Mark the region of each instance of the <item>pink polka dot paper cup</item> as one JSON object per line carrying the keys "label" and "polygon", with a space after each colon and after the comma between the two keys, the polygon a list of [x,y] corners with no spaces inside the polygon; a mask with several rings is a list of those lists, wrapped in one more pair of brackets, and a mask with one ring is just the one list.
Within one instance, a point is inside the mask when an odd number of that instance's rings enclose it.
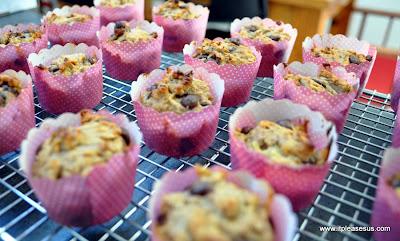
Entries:
{"label": "pink polka dot paper cup", "polygon": [[274,99],[282,99],[286,98],[296,103],[307,105],[312,110],[321,112],[325,117],[328,120],[335,124],[337,132],[339,133],[343,130],[352,102],[356,96],[359,84],[359,80],[354,73],[349,73],[342,67],[333,67],[330,71],[336,76],[347,81],[353,88],[352,92],[332,95],[325,91],[323,92],[316,92],[304,86],[298,86],[292,81],[283,79],[288,72],[295,74],[299,74],[307,76],[317,77],[324,67],[311,62],[308,62],[303,64],[296,61],[285,67],[283,63],[274,67]]}
{"label": "pink polka dot paper cup", "polygon": [[398,108],[399,101],[400,95],[400,56],[398,56],[397,59],[396,68],[395,70],[393,83],[391,99],[391,106],[394,111],[397,112]]}
{"label": "pink polka dot paper cup", "polygon": [[121,6],[113,7],[108,6],[101,3],[101,0],[94,0],[94,4],[96,8],[100,10],[101,20],[101,26],[105,26],[112,22],[123,21],[140,20],[144,20],[144,0],[135,0],[134,3],[126,4]]}
{"label": "pink polka dot paper cup", "polygon": [[[237,171],[232,172],[214,167],[212,171],[224,172],[227,176],[229,181],[237,185],[242,188],[254,193],[258,195],[261,200],[269,210],[270,215],[269,219],[272,224],[274,231],[274,241],[288,241],[292,239],[296,231],[298,222],[296,214],[292,210],[291,205],[287,197],[275,193],[270,186],[266,182],[256,178],[247,172]],[[152,221],[153,241],[167,241],[158,237],[156,230],[157,220],[159,220],[163,198],[167,195],[172,193],[181,192],[188,189],[199,177],[196,168],[187,169],[181,172],[170,172],[163,176],[161,180],[154,185],[154,193],[150,202],[150,209],[149,216]]]}
{"label": "pink polka dot paper cup", "polygon": [[[253,46],[261,53],[262,57],[260,66],[258,72],[257,77],[273,77],[273,66],[283,62],[284,63],[288,62],[291,53],[297,36],[297,29],[293,28],[290,24],[285,24],[279,21],[275,21],[268,18],[262,19],[258,17],[250,18],[246,18],[240,19],[236,19],[232,22],[230,30],[231,36],[235,38],[239,38],[245,45]],[[278,28],[283,29],[284,33],[286,33],[290,36],[290,40],[278,41],[272,41],[268,43],[265,43],[259,40],[247,38],[243,38],[239,33],[241,28],[245,26],[253,25],[254,24],[261,24],[268,28]]]}
{"label": "pink polka dot paper cup", "polygon": [[[365,41],[361,41],[354,38],[343,36],[345,35],[334,35],[326,34],[322,35],[316,34],[312,38],[308,37],[304,40],[302,45],[303,51],[303,62],[313,62],[318,64],[329,63],[333,67],[341,66],[345,68],[348,72],[354,72],[360,80],[360,84],[358,92],[357,97],[361,95],[367,83],[373,67],[376,58],[377,50],[376,48]],[[373,56],[371,61],[367,61],[357,65],[352,63],[344,66],[337,62],[330,62],[322,57],[315,57],[310,50],[315,47],[323,48],[327,47],[331,47],[354,51],[361,54]]]}
{"label": "pink polka dot paper cup", "polygon": [[209,14],[209,9],[200,5],[195,5],[192,3],[188,3],[190,7],[189,8],[195,13],[199,15],[199,17],[191,20],[187,20],[179,19],[175,20],[172,18],[168,18],[158,14],[159,10],[159,6],[153,7],[152,15],[153,21],[163,28],[165,32],[164,35],[163,50],[169,52],[181,52],[185,45],[190,43],[192,41],[201,41],[204,39],[207,27],[208,20]]}
{"label": "pink polka dot paper cup", "polygon": [[[102,97],[103,84],[102,69],[102,56],[101,52],[97,47],[84,44],[75,45],[73,44],[67,44],[63,46],[56,45],[49,49],[42,50],[37,54],[31,54],[28,59],[30,70],[38,95],[40,105],[47,111],[51,113],[56,114],[67,112],[77,112],[86,108],[90,109],[95,107],[100,101]],[[48,66],[52,60],[65,54],[83,53],[87,56],[91,57],[96,56],[97,62],[84,72],[68,76],[61,74],[52,74],[46,69],[44,69],[40,66]]]}
{"label": "pink polka dot paper cup", "polygon": [[18,97],[10,102],[5,106],[0,108],[0,155],[16,150],[18,148],[30,129],[35,127],[35,122],[33,98],[32,83],[31,77],[22,71],[16,72],[13,70],[6,70],[0,74],[14,77],[20,80],[22,84],[22,89]]}
{"label": "pink polka dot paper cup", "polygon": [[390,231],[384,232],[379,232],[375,231],[373,235],[376,241],[398,240],[400,236],[400,197],[396,193],[394,187],[390,185],[390,181],[396,173],[400,173],[400,149],[394,148],[388,148],[385,152],[383,157],[375,200],[371,220],[371,225],[375,227],[390,227]]}
{"label": "pink polka dot paper cup", "polygon": [[[289,100],[277,100],[265,99],[259,102],[251,101],[244,106],[237,109],[234,114],[230,117],[229,124],[229,137],[232,166],[234,170],[247,170],[257,177],[265,179],[272,185],[275,191],[288,197],[293,205],[293,209],[297,212],[310,205],[317,195],[324,180],[337,153],[337,146],[336,142],[337,136],[335,128],[333,124],[325,119],[321,113],[312,111],[307,106],[293,103]],[[308,120],[308,135],[311,142],[316,150],[329,149],[329,153],[324,164],[319,166],[306,164],[299,166],[293,166],[277,164],[270,160],[265,156],[248,148],[245,143],[237,138],[234,133],[238,129],[250,126],[254,126],[262,120],[267,120],[274,121],[299,119],[299,118]]]}
{"label": "pink polka dot paper cup", "polygon": [[[256,57],[256,61],[250,64],[235,65],[227,64],[220,65],[213,61],[202,62],[204,61],[192,57],[196,49],[202,43],[193,42],[189,45],[185,45],[183,51],[185,63],[194,67],[195,68],[202,67],[213,73],[217,73],[225,83],[225,91],[221,106],[226,107],[230,107],[238,105],[249,100],[254,81],[257,75],[261,60],[261,55],[254,47],[250,46],[253,53]],[[224,41],[220,38],[217,38],[218,41]]]}
{"label": "pink polka dot paper cup", "polygon": [[32,24],[19,24],[15,26],[9,25],[4,26],[0,30],[0,36],[8,32],[21,32],[32,29],[41,32],[41,37],[37,39],[30,43],[11,44],[5,45],[0,43],[0,72],[10,69],[17,71],[21,70],[29,74],[29,69],[27,61],[27,57],[32,53],[37,53],[42,49],[47,48],[48,40],[45,28],[43,26]]}
{"label": "pink polka dot paper cup", "polygon": [[154,23],[150,23],[144,20],[142,21],[131,21],[129,24],[132,28],[139,27],[149,33],[157,32],[157,38],[147,41],[142,41],[134,43],[128,41],[122,42],[115,42],[109,39],[114,33],[115,23],[111,23],[106,27],[102,27],[98,35],[100,41],[103,54],[103,58],[107,71],[111,77],[121,80],[135,81],[141,73],[149,72],[159,67],[161,62],[161,57],[163,36],[164,32],[163,29]]}
{"label": "pink polka dot paper cup", "polygon": [[214,98],[213,104],[204,108],[199,112],[191,111],[182,114],[178,114],[173,112],[159,112],[150,107],[144,106],[140,101],[141,93],[153,84],[161,80],[165,74],[165,70],[156,69],[149,74],[144,74],[140,75],[137,81],[132,83],[131,94],[139,126],[144,136],[144,140],[147,146],[158,153],[168,156],[175,157],[183,157],[196,155],[206,150],[213,142],[217,128],[220,106],[224,90],[223,82],[217,74],[207,72],[205,69],[201,68],[194,69],[186,65],[181,66],[170,66],[175,71],[179,70],[184,73],[194,70],[194,78],[202,80],[208,83]]}

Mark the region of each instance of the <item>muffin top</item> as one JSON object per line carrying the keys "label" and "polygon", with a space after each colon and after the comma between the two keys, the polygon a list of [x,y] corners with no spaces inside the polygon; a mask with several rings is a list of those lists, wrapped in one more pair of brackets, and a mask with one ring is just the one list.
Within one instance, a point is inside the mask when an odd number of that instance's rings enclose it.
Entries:
{"label": "muffin top", "polygon": [[338,77],[331,72],[326,69],[322,69],[317,77],[308,76],[300,75],[302,74],[287,73],[284,77],[285,80],[293,81],[297,86],[304,86],[316,92],[323,92],[325,91],[332,95],[335,95],[343,93],[348,93],[352,91],[353,87],[345,80]]}
{"label": "muffin top", "polygon": [[141,103],[146,106],[154,109],[159,112],[173,112],[180,114],[190,111],[200,111],[213,103],[213,97],[210,88],[206,82],[202,80],[194,78],[193,71],[185,73],[179,71],[175,71],[171,68],[167,68],[166,73],[161,81],[155,83],[149,87],[141,94],[140,99]]}
{"label": "muffin top", "polygon": [[389,186],[393,187],[396,193],[400,200],[400,172],[397,173],[391,177],[388,181]]}
{"label": "muffin top", "polygon": [[40,30],[32,28],[22,31],[11,31],[11,30],[4,33],[0,36],[0,45],[17,45],[21,43],[31,43],[35,41],[37,39],[41,38],[42,34]]}
{"label": "muffin top", "polygon": [[251,241],[270,241],[274,240],[274,233],[272,225],[269,220],[268,205],[262,202],[258,196],[254,193],[242,188],[227,180],[226,173],[221,171],[212,171],[198,167],[196,168],[199,179],[188,188],[182,192],[170,193],[164,196],[162,200],[160,214],[156,221],[156,232],[160,240],[169,241],[184,241],[188,240],[205,241],[215,240],[232,241],[242,240]]}
{"label": "muffin top", "polygon": [[322,57],[330,62],[337,62],[343,65],[356,64],[358,65],[367,61],[371,61],[372,60],[372,56],[368,55],[359,54],[354,51],[337,48],[330,47],[320,48],[315,47],[311,49],[312,53],[315,57]]}
{"label": "muffin top", "polygon": [[110,7],[117,7],[122,6],[128,4],[134,4],[135,2],[135,0],[101,0],[100,4],[103,6]]}
{"label": "muffin top", "polygon": [[160,5],[158,12],[156,14],[167,18],[171,18],[175,20],[179,19],[188,20],[194,19],[200,17],[200,15],[195,13],[194,12],[192,8],[191,9],[192,4],[186,3],[182,1],[176,0],[167,0],[167,1]]}
{"label": "muffin top", "polygon": [[134,43],[142,41],[144,42],[152,40],[157,38],[158,34],[155,32],[149,33],[146,31],[137,26],[133,29],[131,29],[131,28],[127,22],[121,21],[123,22],[116,22],[113,35],[110,36],[110,40],[114,41],[115,42],[129,42]]}
{"label": "muffin top", "polygon": [[299,119],[295,120],[281,120],[276,122],[265,120],[261,121],[254,127],[245,127],[236,130],[234,134],[239,140],[243,141],[248,148],[265,156],[273,162],[279,164],[291,166],[298,166],[306,164],[317,165],[321,165],[325,163],[328,153],[328,149],[326,148],[320,151],[315,150],[308,136],[307,129],[308,121]]}
{"label": "muffin top", "polygon": [[47,66],[41,65],[37,66],[42,69],[45,69],[51,73],[55,75],[61,74],[67,76],[71,76],[71,75],[84,72],[97,62],[97,56],[89,57],[82,53],[76,53],[74,54],[62,55],[55,59],[51,61],[51,63]]}
{"label": "muffin top", "polygon": [[90,15],[83,14],[79,13],[73,13],[71,12],[66,15],[58,15],[54,13],[51,14],[47,19],[49,23],[60,24],[80,23],[82,23],[92,19],[93,17]]}
{"label": "muffin top", "polygon": [[45,140],[38,150],[36,160],[33,164],[32,169],[33,176],[40,178],[58,179],[74,175],[87,176],[95,166],[107,163],[113,155],[124,152],[129,144],[128,139],[121,128],[116,124],[108,119],[104,116],[85,110],[80,112],[81,118],[80,125],[76,126],[62,127],[53,132],[50,137]]}
{"label": "muffin top", "polygon": [[240,40],[235,38],[227,38],[221,41],[206,39],[197,47],[192,57],[202,60],[205,62],[209,61],[213,61],[220,65],[227,64],[237,65],[254,63],[256,61],[256,57],[249,47],[240,43]]}
{"label": "muffin top", "polygon": [[246,38],[252,39],[259,40],[265,43],[269,43],[275,41],[275,42],[282,41],[290,40],[290,36],[288,33],[284,32],[283,28],[279,27],[269,27],[265,26],[262,22],[258,23],[257,23],[244,26],[240,28],[239,34],[241,37]]}
{"label": "muffin top", "polygon": [[13,100],[16,99],[21,92],[23,87],[22,88],[22,84],[20,80],[14,77],[4,74],[0,74],[0,107],[4,107]]}

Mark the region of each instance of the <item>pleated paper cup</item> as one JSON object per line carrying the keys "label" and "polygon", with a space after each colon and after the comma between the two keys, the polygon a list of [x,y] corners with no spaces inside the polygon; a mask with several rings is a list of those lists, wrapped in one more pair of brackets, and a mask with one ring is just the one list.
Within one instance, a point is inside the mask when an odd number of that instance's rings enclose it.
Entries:
{"label": "pleated paper cup", "polygon": [[132,4],[126,4],[122,6],[114,7],[105,6],[101,5],[101,0],[94,0],[94,6],[98,9],[100,10],[101,20],[101,26],[105,26],[112,22],[124,21],[139,20],[144,20],[144,0],[137,0]]}
{"label": "pleated paper cup", "polygon": [[[337,153],[337,146],[336,142],[337,136],[335,128],[333,124],[325,119],[321,113],[312,111],[307,106],[293,103],[289,100],[277,100],[265,99],[259,102],[251,101],[244,106],[237,109],[230,118],[229,123],[229,139],[230,145],[232,166],[234,170],[247,170],[258,178],[262,178],[268,181],[273,187],[275,191],[287,196],[292,203],[294,211],[298,211],[310,205],[317,195],[324,180]],[[235,130],[250,126],[256,126],[258,122],[265,120],[276,121],[286,119],[291,120],[300,118],[308,120],[308,135],[311,142],[316,150],[329,149],[329,154],[323,165],[305,165],[293,167],[274,163],[265,156],[248,148],[243,141],[239,140],[235,135]]]}
{"label": "pleated paper cup", "polygon": [[[377,50],[376,48],[365,41],[361,41],[355,38],[347,37],[343,35],[335,35],[325,34],[321,35],[317,34],[312,37],[313,38],[308,37],[304,40],[302,45],[303,51],[303,62],[313,62],[319,64],[329,63],[333,67],[341,66],[345,68],[349,72],[354,72],[360,80],[360,86],[358,92],[357,97],[361,95],[367,83],[373,67],[376,58]],[[315,47],[323,48],[327,47],[331,47],[354,51],[357,53],[372,56],[372,60],[357,65],[352,63],[348,65],[344,66],[337,62],[330,62],[322,57],[315,57],[310,50]]]}
{"label": "pleated paper cup", "polygon": [[[221,101],[224,90],[223,82],[217,74],[211,73],[202,68],[198,68],[194,70],[194,79],[195,78],[205,81],[209,86],[214,99],[212,105],[204,108],[200,112],[191,111],[181,114],[177,114],[173,112],[159,112],[150,107],[144,106],[140,101],[140,94],[154,83],[161,81],[165,74],[164,70],[157,69],[148,74],[144,74],[140,75],[137,81],[132,83],[131,96],[139,126],[144,136],[144,140],[147,146],[158,153],[168,156],[175,157],[183,157],[196,155],[206,150],[212,143],[215,137],[218,121]],[[185,65],[181,66],[171,66],[175,71],[179,70],[185,73],[189,71],[193,70],[190,66]]]}
{"label": "pleated paper cup", "polygon": [[[252,63],[239,65],[226,64],[220,65],[213,61],[204,62],[203,60],[197,59],[192,57],[196,49],[201,43],[193,42],[189,45],[185,45],[183,51],[185,63],[195,68],[201,67],[206,69],[212,73],[217,73],[225,83],[225,91],[221,106],[226,107],[232,107],[244,103],[250,99],[251,92],[260,64],[262,56],[254,47],[250,46],[251,50],[256,57],[256,61]],[[224,41],[220,38],[217,38],[218,41]]]}
{"label": "pleated paper cup", "polygon": [[31,77],[22,71],[17,72],[13,70],[7,70],[1,73],[19,79],[22,84],[22,89],[17,98],[8,103],[5,107],[0,107],[0,156],[11,151],[18,149],[21,143],[26,137],[29,130],[35,126],[34,106],[33,101],[32,81]]}
{"label": "pleated paper cup", "polygon": [[185,45],[190,43],[192,41],[201,41],[204,39],[207,27],[208,20],[209,14],[209,9],[200,5],[195,5],[192,3],[188,3],[192,11],[196,14],[200,15],[199,17],[194,19],[188,20],[179,19],[175,20],[174,19],[165,17],[157,14],[160,6],[153,7],[153,21],[164,29],[164,35],[163,50],[169,52],[181,52]]}
{"label": "pleated paper cup", "polygon": [[[56,45],[49,49],[42,50],[37,54],[31,54],[28,59],[31,75],[36,88],[40,105],[48,112],[56,114],[67,112],[77,112],[83,109],[90,109],[95,107],[100,101],[102,97],[103,84],[102,69],[102,56],[101,52],[97,47],[84,44],[75,45],[73,44],[67,44],[63,46]],[[83,53],[89,56],[97,56],[97,62],[83,73],[77,73],[70,76],[66,76],[62,74],[55,75],[46,70],[39,67],[41,65],[48,66],[52,60],[62,55],[75,53]]]}
{"label": "pleated paper cup", "polygon": [[394,111],[397,112],[398,108],[399,101],[400,95],[400,56],[398,56],[397,59],[396,67],[394,75],[392,91],[391,100],[391,106]]}
{"label": "pleated paper cup", "polygon": [[51,136],[53,132],[62,127],[76,126],[80,125],[80,114],[65,113],[54,119],[47,119],[43,121],[40,127],[32,129],[29,133],[27,139],[23,141],[21,155],[19,162],[20,166],[27,176],[30,185],[46,210],[50,218],[64,225],[85,227],[102,223],[107,221],[120,213],[123,209],[127,207],[132,197],[137,163],[140,150],[141,135],[135,123],[129,121],[127,117],[121,114],[114,116],[105,111],[100,111],[99,114],[103,115],[122,128],[129,138],[130,144],[127,150],[123,153],[113,155],[107,163],[95,166],[87,176],[75,175],[56,180],[35,177],[32,173],[32,166],[35,161],[35,157],[43,142]]}
{"label": "pleated paper cup", "polygon": [[[287,63],[293,48],[297,35],[297,29],[293,28],[291,24],[285,24],[279,21],[278,22],[268,18],[262,19],[258,17],[248,18],[246,17],[242,19],[235,19],[232,23],[230,29],[231,36],[234,38],[239,38],[245,45],[253,46],[261,53],[262,57],[260,66],[257,75],[259,77],[273,77],[273,66],[282,63]],[[261,23],[268,28],[282,28],[285,33],[289,34],[290,38],[289,40],[281,41],[272,41],[268,43],[265,43],[259,40],[247,38],[243,38],[239,33],[242,27],[254,24],[258,24]]]}
{"label": "pleated paper cup", "polygon": [[375,227],[390,227],[390,231],[386,232],[379,232],[375,231],[373,235],[376,241],[382,241],[397,240],[400,236],[400,197],[396,194],[395,189],[388,184],[388,180],[395,174],[400,172],[400,149],[394,148],[387,148],[383,157],[378,184],[377,191],[372,214],[371,225]]}
{"label": "pleated paper cup", "polygon": [[284,79],[284,76],[289,72],[306,76],[317,77],[324,67],[311,62],[308,62],[303,64],[296,61],[286,67],[283,63],[274,67],[274,99],[283,99],[287,98],[296,103],[307,105],[312,110],[321,112],[325,117],[328,120],[335,124],[337,132],[340,133],[343,129],[352,103],[357,94],[359,84],[359,80],[354,73],[349,73],[342,67],[332,67],[331,72],[338,77],[345,80],[348,83],[354,87],[352,92],[332,95],[325,91],[323,92],[316,92],[304,86],[298,86],[292,81]]}
{"label": "pleated paper cup", "polygon": [[127,41],[119,43],[110,40],[110,37],[114,34],[115,23],[108,24],[107,27],[102,27],[99,33],[98,33],[103,55],[104,62],[107,71],[111,77],[121,80],[135,81],[140,74],[149,72],[159,67],[161,62],[161,57],[163,37],[164,33],[163,29],[154,23],[150,23],[144,20],[142,21],[131,21],[129,24],[132,29],[137,26],[149,33],[156,32],[157,34],[157,38],[149,41],[142,41],[135,43]]}
{"label": "pleated paper cup", "polygon": [[[54,45],[58,44],[63,45],[70,43],[78,44],[80,43],[84,43],[88,45],[93,45],[98,46],[98,41],[96,33],[100,28],[100,14],[98,10],[94,7],[82,6],[74,5],[73,7],[65,6],[61,8],[57,8],[52,11],[47,13],[44,17],[42,21],[46,27],[49,41]],[[84,22],[79,22],[64,24],[50,23],[48,20],[52,13],[60,16],[67,15],[71,13],[76,13],[89,15],[93,18]]]}
{"label": "pleated paper cup", "polygon": [[[297,217],[293,212],[290,202],[285,196],[275,193],[267,183],[258,179],[246,172],[239,171],[229,172],[220,168],[213,168],[213,171],[226,172],[229,181],[244,189],[257,194],[269,209],[269,219],[272,224],[274,231],[274,241],[288,241],[292,239],[296,231],[298,222]],[[168,241],[166,240],[162,240],[158,235],[156,229],[157,222],[163,199],[165,196],[171,193],[182,192],[191,186],[199,178],[195,169],[193,168],[189,168],[182,172],[170,172],[163,176],[161,180],[154,185],[154,193],[150,202],[150,211],[149,216],[152,221],[153,241]]]}
{"label": "pleated paper cup", "polygon": [[30,43],[23,43],[16,45],[11,44],[7,45],[0,45],[0,72],[10,69],[17,71],[21,70],[29,74],[29,69],[27,61],[27,57],[32,53],[36,53],[43,49],[47,48],[48,40],[45,28],[43,26],[32,24],[19,24],[17,25],[6,25],[0,29],[0,36],[7,32],[12,31],[10,32],[21,31],[32,29],[39,30],[42,34],[41,38],[39,38],[34,41]]}

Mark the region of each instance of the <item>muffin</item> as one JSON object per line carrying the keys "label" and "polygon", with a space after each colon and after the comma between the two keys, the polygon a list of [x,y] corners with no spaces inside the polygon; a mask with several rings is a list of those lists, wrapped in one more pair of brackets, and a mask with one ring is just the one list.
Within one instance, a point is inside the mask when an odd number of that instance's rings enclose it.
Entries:
{"label": "muffin", "polygon": [[124,21],[139,20],[144,20],[144,0],[94,0],[94,4],[96,8],[100,10],[101,20],[101,25],[106,26],[112,22]]}
{"label": "muffin", "polygon": [[200,153],[208,148],[214,140],[217,126],[221,100],[224,90],[223,83],[218,75],[209,73],[203,68],[194,69],[186,65],[181,66],[171,66],[164,71],[156,69],[149,74],[143,74],[139,76],[138,81],[132,83],[131,94],[139,126],[144,134],[144,139],[147,146],[161,154],[173,157],[177,157],[192,156]]}
{"label": "muffin", "polygon": [[293,237],[297,220],[286,197],[273,193],[272,189],[266,182],[256,179],[247,173],[229,171],[215,168],[210,170],[197,166],[179,173],[168,173],[155,188],[154,194],[150,204],[150,213],[152,221],[153,239],[157,241],[166,240],[170,241],[179,240],[237,240],[241,239],[250,241],[289,240]]}
{"label": "muffin", "polygon": [[268,18],[262,19],[258,17],[255,17],[251,19],[247,17],[240,20],[236,18],[231,25],[231,37],[238,38],[246,45],[253,46],[261,53],[262,57],[260,67],[257,76],[260,77],[273,77],[273,66],[283,62],[287,62],[291,53],[295,41],[297,36],[297,29],[293,28],[290,24],[285,24],[279,21],[275,21]]}
{"label": "muffin", "polygon": [[29,130],[35,126],[34,108],[33,101],[32,82],[31,77],[22,71],[16,72],[13,70],[6,70],[0,74],[0,151],[0,155],[16,150],[20,145],[22,141],[26,136]]}
{"label": "muffin", "polygon": [[397,60],[396,67],[394,75],[392,91],[391,96],[391,106],[394,111],[397,112],[398,108],[399,101],[400,95],[400,58],[398,55]]}
{"label": "muffin", "polygon": [[106,27],[102,27],[99,33],[99,39],[102,49],[104,61],[106,69],[110,76],[116,79],[134,81],[142,73],[149,72],[159,67],[161,62],[162,43],[164,33],[163,29],[155,24],[144,21],[123,22],[111,23]]}
{"label": "muffin", "polygon": [[327,34],[323,35],[315,34],[312,38],[308,37],[303,41],[303,62],[313,62],[319,64],[327,63],[334,67],[341,66],[345,68],[347,72],[354,72],[360,80],[360,86],[358,90],[358,96],[361,94],[366,85],[374,63],[377,51],[375,47],[364,41],[362,41],[342,35],[335,35]]}
{"label": "muffin", "polygon": [[293,103],[288,100],[274,100],[266,99],[258,102],[252,101],[234,112],[229,121],[229,137],[232,166],[234,170],[247,170],[257,177],[265,179],[270,183],[277,192],[285,195],[291,200],[294,210],[298,211],[310,205],[317,195],[325,177],[337,152],[336,140],[337,136],[334,125],[328,121],[318,112],[313,112],[306,106]]}
{"label": "muffin", "polygon": [[321,66],[310,62],[303,64],[298,62],[294,62],[287,66],[281,64],[275,66],[274,79],[274,99],[281,99],[286,98],[291,100],[296,103],[307,105],[310,109],[321,112],[327,120],[332,121],[336,126],[337,133],[340,133],[343,129],[353,101],[356,96],[359,83],[358,79],[354,73],[349,73],[342,67],[332,67],[328,64]]}
{"label": "muffin", "polygon": [[43,18],[43,22],[46,27],[47,33],[49,40],[53,45],[58,44],[63,45],[69,43],[79,44],[80,43],[84,43],[88,45],[93,45],[98,46],[98,41],[96,33],[100,28],[100,14],[98,10],[93,7],[82,6],[74,5],[73,7],[65,6],[61,8],[57,8],[52,11],[47,13]]}
{"label": "muffin", "polygon": [[28,59],[29,64],[32,76],[38,95],[40,105],[47,111],[51,113],[76,112],[86,108],[93,108],[99,103],[102,97],[103,84],[102,69],[102,56],[100,50],[93,46],[89,47],[85,44],[73,45],[75,44],[67,44],[64,46],[56,45],[49,49],[43,50],[36,54],[31,54]]}
{"label": "muffin", "polygon": [[202,67],[211,72],[219,74],[225,83],[225,88],[224,97],[222,102],[222,106],[229,107],[237,105],[246,102],[250,97],[252,86],[257,74],[261,59],[261,54],[252,47],[241,44],[240,40],[232,38],[226,39],[217,38],[213,40],[207,39],[200,43],[193,42],[189,45],[186,45],[183,51],[185,63],[195,67]]}
{"label": "muffin", "polygon": [[209,13],[208,8],[200,5],[195,5],[192,3],[186,3],[182,1],[174,0],[167,0],[162,4],[153,8],[153,21],[163,28],[165,32],[163,46],[163,50],[169,52],[181,52],[184,46],[192,41],[201,41],[204,39],[206,31]]}
{"label": "muffin", "polygon": [[375,231],[373,235],[374,239],[378,241],[397,240],[400,235],[400,161],[399,163],[400,150],[396,148],[387,148],[384,153],[380,171],[377,190],[371,218],[371,225],[374,227],[390,227],[390,231],[382,232]]}
{"label": "muffin", "polygon": [[47,47],[47,35],[45,31],[44,27],[38,25],[32,24],[20,24],[13,26],[9,25],[5,26],[0,29],[0,72],[10,69],[17,71],[21,70],[29,74],[29,68],[26,59],[30,53],[36,53],[40,50]]}
{"label": "muffin", "polygon": [[57,119],[45,119],[41,126],[30,131],[27,139],[23,142],[20,161],[20,165],[26,174],[29,182],[50,217],[63,225],[76,226],[88,226],[103,223],[119,213],[129,204],[133,193],[134,185],[134,179],[140,148],[141,135],[136,125],[128,120],[126,116],[120,115],[114,116],[107,112],[103,111],[96,113],[88,110],[84,110],[77,114],[68,113],[60,115]]}

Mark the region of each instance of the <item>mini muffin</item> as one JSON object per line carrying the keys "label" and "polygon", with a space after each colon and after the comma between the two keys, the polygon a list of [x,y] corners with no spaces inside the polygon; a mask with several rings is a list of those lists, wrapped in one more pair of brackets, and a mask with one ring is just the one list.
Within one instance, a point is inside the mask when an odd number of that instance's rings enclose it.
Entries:
{"label": "mini muffin", "polygon": [[168,173],[155,188],[155,192],[151,202],[150,212],[152,220],[153,239],[157,241],[194,240],[202,241],[211,240],[224,240],[229,241],[240,240],[257,241],[290,240],[293,236],[297,219],[291,209],[289,201],[285,197],[273,193],[272,189],[267,183],[257,179],[247,173],[235,172],[230,173],[225,170],[219,169],[210,170],[197,166],[180,173]]}
{"label": "mini muffin", "polygon": [[352,102],[356,96],[359,83],[358,79],[354,73],[349,73],[342,67],[332,67],[328,64],[321,66],[310,62],[303,64],[298,62],[294,62],[286,67],[282,64],[275,66],[274,81],[274,99],[280,99],[287,98],[297,103],[304,104],[313,110],[321,112],[325,117],[336,125],[336,129],[339,133],[343,130]]}
{"label": "mini muffin", "polygon": [[75,43],[73,44],[85,43],[88,45],[94,45],[98,46],[98,42],[96,34],[100,27],[100,14],[98,10],[93,7],[82,6],[74,5],[73,7],[65,6],[61,8],[57,8],[45,15],[43,21],[46,27],[49,40],[53,45],[58,44],[63,45],[67,43]]}
{"label": "mini muffin", "polygon": [[140,146],[141,136],[136,125],[128,120],[126,116],[120,115],[114,116],[104,111],[96,113],[88,110],[84,110],[77,114],[67,113],[60,116],[56,119],[46,119],[40,127],[31,130],[27,139],[23,142],[20,165],[27,175],[30,184],[51,218],[62,224],[72,226],[88,226],[103,223],[119,213],[129,204],[133,193],[134,185],[134,179]]}
{"label": "mini muffin", "polygon": [[285,195],[291,200],[294,210],[298,211],[310,205],[317,195],[325,177],[337,152],[336,140],[337,136],[334,125],[328,121],[318,112],[313,112],[306,106],[293,103],[288,100],[274,100],[266,99],[258,102],[252,101],[234,112],[229,121],[229,129],[232,166],[234,170],[246,170],[258,177],[266,179],[274,188],[277,192]]}
{"label": "mini muffin", "polygon": [[384,153],[380,171],[376,195],[371,218],[371,225],[375,227],[390,227],[390,231],[382,232],[375,231],[373,235],[374,239],[378,241],[397,240],[400,235],[400,161],[399,163],[400,150],[396,148],[387,148]]}
{"label": "mini muffin", "polygon": [[165,32],[163,46],[163,50],[169,52],[181,52],[185,44],[188,44],[192,41],[201,41],[204,39],[206,31],[209,13],[208,8],[200,5],[195,5],[192,3],[186,3],[182,1],[174,0],[167,0],[162,4],[153,8],[153,21],[163,28]]}
{"label": "mini muffin", "polygon": [[19,24],[15,26],[9,25],[5,26],[0,29],[0,72],[10,69],[17,71],[21,70],[27,73],[29,72],[29,68],[26,59],[30,53],[36,53],[40,50],[47,47],[47,35],[43,27],[38,25],[32,24],[22,25],[24,24]]}
{"label": "mini muffin", "polygon": [[268,18],[262,19],[258,17],[255,17],[251,19],[246,17],[240,20],[236,18],[231,25],[231,37],[238,38],[246,45],[253,46],[261,53],[262,57],[260,67],[257,76],[262,77],[273,77],[273,66],[283,62],[287,62],[291,53],[295,41],[297,36],[297,29],[293,28],[290,24],[285,24],[279,21],[275,21]]}
{"label": "mini muffin", "polygon": [[237,105],[246,102],[250,97],[252,86],[257,74],[261,59],[260,53],[256,51],[254,47],[251,47],[241,44],[240,40],[234,38],[224,39],[217,38],[213,40],[207,39],[200,43],[192,42],[190,45],[186,45],[183,51],[185,63],[195,67],[203,67],[210,72],[219,74],[225,83],[225,91],[222,106],[229,107]]}
{"label": "mini muffin", "polygon": [[100,10],[101,20],[101,25],[106,26],[112,22],[124,21],[139,20],[144,20],[144,0],[94,0],[94,4],[96,8]]}
{"label": "mini muffin", "polygon": [[144,139],[147,145],[152,149],[162,154],[174,157],[193,156],[207,149],[211,144],[214,139],[216,131],[221,101],[224,89],[223,83],[217,74],[209,74],[204,68],[194,69],[186,65],[182,66],[171,66],[165,71],[159,70],[155,70],[148,74],[143,74],[139,77],[137,82],[133,82],[131,95],[139,125],[144,135]]}
{"label": "mini muffin", "polygon": [[327,63],[334,67],[341,66],[345,68],[347,72],[354,72],[360,80],[360,86],[358,90],[358,95],[360,95],[366,85],[374,63],[377,51],[375,47],[364,41],[361,41],[354,38],[350,38],[343,35],[333,35],[329,34],[321,35],[316,34],[312,38],[308,37],[303,41],[303,62],[313,62],[319,64]]}
{"label": "mini muffin", "polygon": [[75,44],[68,44],[64,46],[56,45],[49,49],[40,51],[38,54],[31,54],[28,59],[33,80],[37,90],[39,102],[44,109],[51,113],[76,112],[86,108],[93,108],[99,103],[102,97],[103,84],[102,69],[102,56],[100,50],[93,46],[89,47],[85,44],[73,45]]}
{"label": "mini muffin", "polygon": [[102,27],[99,33],[99,40],[101,45],[104,58],[104,62],[107,70],[111,77],[121,80],[127,80],[134,81],[142,73],[149,72],[159,67],[161,62],[161,58],[163,35],[164,34],[163,29],[155,24],[144,21],[121,22],[111,23],[106,27]]}
{"label": "mini muffin", "polygon": [[32,82],[31,77],[22,71],[16,72],[13,70],[6,70],[0,74],[0,151],[0,155],[17,149],[22,141],[26,136],[29,130],[35,126],[34,108],[33,101]]}
{"label": "mini muffin", "polygon": [[400,58],[398,55],[397,60],[396,67],[394,75],[392,91],[391,96],[391,106],[394,111],[397,112],[398,108],[399,101],[400,95]]}

